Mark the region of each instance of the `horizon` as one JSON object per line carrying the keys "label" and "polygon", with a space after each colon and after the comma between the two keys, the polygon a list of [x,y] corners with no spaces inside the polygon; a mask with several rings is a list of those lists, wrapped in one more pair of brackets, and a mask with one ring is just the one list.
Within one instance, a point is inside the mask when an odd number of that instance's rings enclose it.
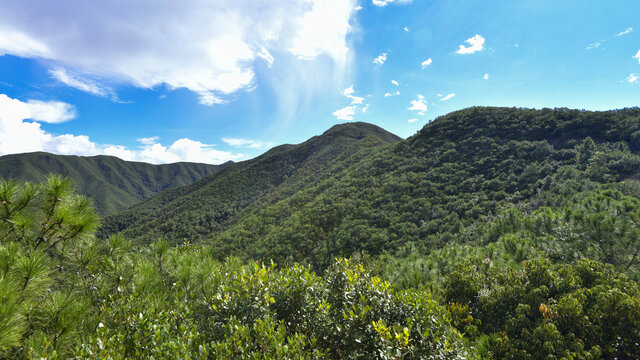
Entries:
{"label": "horizon", "polygon": [[406,139],[440,116],[470,107],[565,108],[593,111],[607,111],[637,107],[640,96],[640,26],[634,16],[640,5],[629,0],[612,3],[535,1],[455,4],[442,0],[335,0],[263,1],[259,10],[247,3],[224,3],[214,9],[199,1],[158,7],[147,1],[132,6],[125,2],[88,6],[79,1],[68,0],[47,5],[34,1],[0,4],[0,155],[39,151],[78,156],[110,155],[126,160],[157,164],[181,162],[220,163],[250,160],[281,144],[297,144],[338,124],[359,121],[373,124]]}

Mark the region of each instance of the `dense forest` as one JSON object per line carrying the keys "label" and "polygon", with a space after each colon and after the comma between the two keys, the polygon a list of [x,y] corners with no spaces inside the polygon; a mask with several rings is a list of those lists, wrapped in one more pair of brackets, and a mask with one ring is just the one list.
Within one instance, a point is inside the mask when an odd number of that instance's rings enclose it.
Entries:
{"label": "dense forest", "polygon": [[564,109],[469,108],[438,118],[406,141],[370,124],[352,123],[336,126],[300,145],[282,145],[253,160],[233,164],[190,185],[165,191],[120,213],[100,219],[88,198],[75,195],[71,181],[54,175],[39,184],[2,180],[0,193],[0,358],[188,358],[299,359],[303,358],[458,359],[640,359],[640,109],[594,112]]}
{"label": "dense forest", "polygon": [[178,163],[159,165],[137,162],[125,161],[112,156],[99,156],[85,157],[69,155],[59,155],[41,152],[5,155],[0,157],[0,177],[7,179],[13,179],[23,182],[28,181],[37,183],[45,180],[49,174],[57,174],[72,179],[78,193],[92,198],[96,210],[104,216],[122,211],[143,200],[150,198],[158,193],[168,189],[190,184],[229,165],[231,162],[220,165],[215,165],[195,163]]}

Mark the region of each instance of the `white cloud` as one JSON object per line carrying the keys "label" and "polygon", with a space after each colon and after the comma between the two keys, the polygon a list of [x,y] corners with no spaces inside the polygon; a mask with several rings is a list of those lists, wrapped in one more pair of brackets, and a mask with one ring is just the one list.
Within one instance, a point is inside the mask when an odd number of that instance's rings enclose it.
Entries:
{"label": "white cloud", "polygon": [[85,156],[102,154],[116,156],[126,160],[156,163],[165,163],[181,161],[189,161],[209,163],[220,163],[245,157],[241,154],[217,150],[213,146],[189,139],[179,139],[169,146],[164,146],[157,143],[158,137],[141,138],[137,140],[144,145],[140,148],[132,150],[122,145],[102,145],[91,141],[88,136],[67,134],[58,135],[50,133],[41,128],[40,122],[58,123],[73,118],[72,106],[66,103],[56,102],[31,101],[25,102],[11,98],[4,94],[0,94],[0,155],[39,151],[43,151],[66,155],[81,155]]}
{"label": "white cloud", "polygon": [[364,100],[364,98],[362,97],[353,96],[351,97],[352,101],[351,104],[360,105],[362,105]]}
{"label": "white cloud", "polygon": [[454,97],[455,97],[455,93],[450,93],[452,94],[449,94],[441,98],[440,101],[446,101]]}
{"label": "white cloud", "polygon": [[[383,7],[387,5],[396,1],[397,0],[372,0],[372,4],[379,7]],[[398,3],[409,3],[413,0],[398,0]]]}
{"label": "white cloud", "polygon": [[353,95],[355,91],[353,87],[353,85],[350,86],[343,91],[343,95],[351,99],[351,104],[354,104],[359,105],[363,104],[364,98],[362,97],[355,96]]}
{"label": "white cloud", "polygon": [[29,100],[26,104],[30,113],[30,114],[26,119],[50,123],[60,123],[68,121],[72,119],[76,116],[75,108],[71,105],[63,102],[55,101],[49,101],[47,102],[35,100]]}
{"label": "white cloud", "polygon": [[432,60],[433,59],[429,58],[428,59],[422,62],[421,65],[422,69],[426,68],[427,67],[432,64]]}
{"label": "white cloud", "polygon": [[158,136],[154,136],[152,137],[148,137],[138,138],[137,141],[145,145],[150,145],[156,143],[159,139],[159,137]]}
{"label": "white cloud", "polygon": [[638,50],[638,52],[636,54],[633,58],[637,59],[639,64],[640,62],[640,50]]}
{"label": "white cloud", "polygon": [[[71,119],[74,115],[68,110],[73,108],[67,103],[31,101],[25,102],[10,98],[4,94],[0,94],[0,155],[39,151],[47,151],[62,154],[97,154],[97,150],[94,144],[85,136],[75,136],[67,134],[58,136],[45,132],[38,121],[57,123]],[[35,121],[24,121],[28,119]]]}
{"label": "white cloud", "polygon": [[411,107],[408,108],[408,110],[417,111],[419,115],[424,115],[424,114],[428,109],[428,108],[423,95],[418,95],[416,100],[411,100]]}
{"label": "white cloud", "polygon": [[395,80],[391,80],[391,83],[396,86],[399,86],[399,83]]}
{"label": "white cloud", "polygon": [[373,60],[373,63],[380,65],[382,65],[386,62],[387,58],[387,53],[383,53],[381,54]]}
{"label": "white cloud", "polygon": [[10,54],[22,57],[45,57],[50,55],[50,50],[47,45],[18,30],[5,27],[0,28],[0,56],[7,54]]}
{"label": "white cloud", "polygon": [[369,107],[369,104],[366,105],[362,107],[362,111],[363,113],[367,111]]}
{"label": "white cloud", "polygon": [[273,146],[273,142],[267,142],[255,140],[239,138],[222,138],[222,141],[232,146],[237,147],[243,147],[255,149],[262,148],[268,148]]}
{"label": "white cloud", "polygon": [[458,54],[472,54],[483,50],[484,48],[485,38],[480,35],[476,34],[476,35],[464,41],[470,46],[459,45],[459,49],[455,52]]}
{"label": "white cloud", "polygon": [[485,73],[483,77],[484,80],[488,80],[489,78],[489,74],[487,73]]}
{"label": "white cloud", "polygon": [[137,161],[158,164],[181,162],[193,162],[214,164],[218,164],[226,162],[230,160],[237,160],[243,158],[243,154],[218,150],[214,148],[214,145],[205,144],[201,142],[186,138],[178,139],[168,146],[163,145],[157,142],[157,137],[150,138],[141,138],[148,141],[143,143],[142,147],[132,150],[122,145],[108,145],[103,148],[101,154],[115,156],[128,161]]}
{"label": "white cloud", "polygon": [[99,83],[93,80],[85,78],[70,72],[61,67],[57,67],[49,71],[49,72],[53,78],[69,86],[94,95],[105,97],[110,96],[115,99],[115,95],[112,90],[99,84]]}
{"label": "white cloud", "polygon": [[400,95],[400,92],[398,91],[393,92],[395,93],[386,93],[385,92],[384,97],[389,97],[396,96]]}
{"label": "white cloud", "polygon": [[350,21],[355,11],[357,0],[300,0],[280,1],[266,0],[244,1],[218,0],[213,6],[209,0],[193,0],[187,5],[181,2],[164,2],[160,4],[152,0],[127,1],[121,0],[90,2],[70,0],[43,2],[36,0],[0,2],[0,55],[9,54],[23,57],[44,59],[55,68],[66,69],[67,79],[61,71],[55,76],[66,84],[97,95],[104,93],[96,83],[87,82],[86,78],[98,80],[102,83],[117,82],[144,88],[151,88],[163,84],[172,89],[185,88],[197,94],[203,104],[210,105],[224,102],[229,94],[255,86],[254,61],[263,58],[270,66],[275,60],[272,54],[289,54],[301,59],[312,59],[324,54],[331,58],[334,64],[345,65],[348,53],[347,35],[351,30]]}
{"label": "white cloud", "polygon": [[347,88],[343,91],[343,95],[347,97],[351,97],[355,91],[353,85],[351,85],[351,86]]}
{"label": "white cloud", "polygon": [[337,119],[341,120],[345,120],[349,121],[353,120],[353,116],[358,108],[355,106],[347,106],[343,108],[335,111],[333,114]]}
{"label": "white cloud", "polygon": [[[349,22],[356,5],[356,0],[311,0],[297,1],[298,9],[287,2],[268,1],[264,2],[269,5],[277,4],[281,17],[275,20],[280,22],[293,15],[295,25],[293,29],[296,33],[293,39],[293,46],[289,50],[294,54],[305,59],[314,58],[321,54],[326,53],[335,59],[343,59],[349,50],[344,39],[351,28]],[[310,8],[310,11],[305,12],[300,16],[294,12],[299,9]],[[250,33],[252,29],[247,29]],[[296,15],[300,18],[295,19]],[[289,13],[294,10],[293,14]]]}
{"label": "white cloud", "polygon": [[419,120],[416,118],[411,118],[413,119],[408,119],[409,124],[410,123],[416,122]]}
{"label": "white cloud", "polygon": [[634,73],[630,74],[629,74],[626,79],[629,83],[633,84],[634,83],[639,83],[640,78],[638,74]]}
{"label": "white cloud", "polygon": [[215,149],[214,146],[186,138],[175,140],[170,146],[165,146],[159,143],[148,144],[140,149],[131,151],[123,147],[113,147],[104,149],[107,155],[131,155],[134,157],[126,160],[147,162],[156,164],[180,162],[182,161],[204,163],[219,164],[231,160],[235,160],[243,157],[243,154],[236,154]]}
{"label": "white cloud", "polygon": [[405,27],[403,28],[405,32],[409,32],[409,28],[407,27]]}
{"label": "white cloud", "polygon": [[379,7],[383,7],[394,1],[395,0],[372,0],[372,4]]}
{"label": "white cloud", "polygon": [[269,67],[271,67],[274,61],[274,57],[271,54],[265,47],[261,47],[260,51],[256,54],[259,58],[261,58],[266,61]]}
{"label": "white cloud", "polygon": [[618,37],[629,34],[630,33],[634,30],[633,29],[632,27],[628,27],[627,29],[621,32],[616,34],[615,36],[614,34],[614,37]]}

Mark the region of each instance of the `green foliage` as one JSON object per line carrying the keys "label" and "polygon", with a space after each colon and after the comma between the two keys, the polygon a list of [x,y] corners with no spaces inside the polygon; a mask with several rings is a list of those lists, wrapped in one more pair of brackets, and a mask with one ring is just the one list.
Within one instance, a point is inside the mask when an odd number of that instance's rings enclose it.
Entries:
{"label": "green foliage", "polygon": [[480,354],[495,358],[541,359],[546,358],[617,358],[631,359],[640,357],[640,301],[638,284],[613,271],[611,266],[589,260],[580,260],[574,265],[559,264],[554,265],[548,260],[532,260],[516,270],[508,268],[493,268],[490,263],[480,266],[471,263],[461,264],[444,280],[445,300],[470,307],[469,315],[480,320],[480,332],[485,334],[477,340]]}
{"label": "green foliage", "polygon": [[106,220],[99,241],[92,237],[98,221],[88,200],[72,195],[69,181],[53,177],[40,186],[0,183],[0,350],[0,358],[237,358],[241,359],[364,358],[368,359],[505,358],[520,359],[579,358],[632,359],[640,357],[640,270],[640,202],[639,109],[598,113],[560,109],[539,110],[472,108],[441,117],[404,142],[374,126],[357,123],[337,126],[305,143],[274,148],[259,158],[233,165],[192,185],[171,190]]}
{"label": "green foliage", "polygon": [[224,164],[219,166],[194,163],[178,163],[162,165],[154,165],[145,163],[124,161],[114,157],[106,156],[83,157],[58,155],[40,152],[8,155],[0,157],[0,177],[6,180],[13,179],[22,182],[44,182],[49,174],[55,174],[65,177],[69,177],[74,183],[78,193],[92,198],[97,212],[104,215],[111,214],[121,211],[164,190],[190,184],[206,176],[216,172],[229,164]]}
{"label": "green foliage", "polygon": [[87,308],[82,299],[77,299],[68,277],[60,276],[76,266],[75,259],[68,257],[67,249],[85,241],[91,241],[98,224],[98,217],[93,211],[90,201],[83,197],[74,195],[70,180],[52,176],[45,183],[35,186],[28,183],[20,187],[11,181],[0,180],[0,355],[40,352],[57,352],[59,348],[65,348],[82,329],[83,310]]}
{"label": "green foliage", "polygon": [[379,129],[363,124],[340,125],[300,145],[278,147],[255,159],[235,165],[197,184],[171,191],[107,219],[101,237],[120,231],[136,243],[147,243],[163,235],[174,243],[202,241],[212,246],[212,255],[220,259],[232,255],[254,260],[309,263],[318,271],[327,268],[334,257],[348,257],[360,253],[376,256],[387,253],[403,258],[406,248],[423,256],[452,243],[474,245],[477,229],[514,206],[527,213],[542,206],[565,207],[574,194],[599,189],[602,184],[635,181],[640,165],[635,138],[629,134],[640,130],[640,115],[637,109],[602,112],[577,111],[564,109],[471,108],[455,112],[435,120],[409,139],[396,141]]}
{"label": "green foliage", "polygon": [[[362,123],[352,123],[335,126],[324,133],[298,145],[284,145],[276,147],[256,158],[229,166],[216,174],[191,185],[166,191],[151,199],[118,214],[106,218],[99,235],[105,238],[112,234],[120,232],[137,243],[147,244],[159,237],[166,236],[175,244],[185,241],[191,242],[204,238],[213,232],[220,229],[258,199],[268,194],[286,197],[308,185],[311,180],[324,174],[331,174],[335,168],[333,162],[341,162],[355,152],[369,153],[379,147],[399,141],[398,137],[374,125]],[[234,241],[220,258],[236,252],[242,245]]]}

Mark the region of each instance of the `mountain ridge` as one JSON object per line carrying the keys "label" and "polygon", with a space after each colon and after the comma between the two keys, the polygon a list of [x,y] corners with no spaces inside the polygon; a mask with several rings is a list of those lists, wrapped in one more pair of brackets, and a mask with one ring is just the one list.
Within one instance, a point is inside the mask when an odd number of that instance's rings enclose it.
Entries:
{"label": "mountain ridge", "polygon": [[[106,219],[100,232],[102,236],[125,230],[130,224],[141,220],[144,225],[153,216],[160,213],[163,218],[169,213],[174,214],[181,219],[180,226],[184,234],[180,239],[187,235],[199,237],[197,228],[203,226],[206,232],[218,227],[233,213],[245,207],[258,197],[276,188],[291,177],[296,169],[301,171],[315,174],[322,171],[327,163],[338,157],[351,146],[381,146],[399,141],[400,138],[373,124],[357,123],[337,124],[323,133],[297,145],[285,144],[275,147],[255,158],[234,164],[213,175],[185,187],[171,190]],[[178,208],[167,208],[173,201],[181,196],[189,196],[183,201],[173,205],[188,213],[199,212],[202,206],[210,208],[214,206],[213,202],[207,202],[206,206],[200,203],[212,193],[221,204],[224,210],[216,209],[214,215],[194,222],[194,217],[179,213]],[[163,221],[152,221],[153,225],[145,225],[145,230],[136,230],[146,241],[150,241],[149,234],[159,234],[158,229],[163,228]],[[173,230],[166,229],[162,232],[171,234]],[[249,189],[245,193],[236,188]],[[228,181],[225,177],[233,179]]]}
{"label": "mountain ridge", "polygon": [[[272,259],[280,263],[299,261],[323,268],[335,257],[350,257],[355,251],[370,254],[395,253],[408,247],[425,254],[452,241],[472,241],[476,228],[490,221],[502,211],[513,206],[535,207],[553,203],[554,194],[589,190],[602,183],[633,178],[640,171],[640,158],[635,151],[640,137],[640,109],[598,112],[563,109],[526,109],[495,107],[473,107],[439,117],[405,140],[394,137],[384,140],[383,130],[360,123],[349,123],[332,128],[302,144],[277,147],[257,158],[236,164],[193,185],[171,190],[106,219],[100,236],[121,232],[127,237],[145,243],[164,236],[179,242],[202,241],[211,245],[212,255],[221,258],[231,255],[263,260]],[[249,176],[242,171],[253,167],[265,170]],[[250,177],[255,188],[241,183]],[[288,163],[284,158],[297,159]]]}
{"label": "mountain ridge", "polygon": [[216,172],[230,164],[214,165],[182,162],[170,164],[156,165],[140,162],[129,162],[116,157],[103,155],[93,156],[59,155],[42,152],[31,152],[33,153],[11,154],[0,157],[0,178],[22,181],[40,182],[44,180],[48,174],[56,174],[73,179],[77,192],[91,197],[98,212],[102,214],[111,214],[125,209],[140,201],[147,199],[159,192],[175,187],[189,184],[205,176]]}

